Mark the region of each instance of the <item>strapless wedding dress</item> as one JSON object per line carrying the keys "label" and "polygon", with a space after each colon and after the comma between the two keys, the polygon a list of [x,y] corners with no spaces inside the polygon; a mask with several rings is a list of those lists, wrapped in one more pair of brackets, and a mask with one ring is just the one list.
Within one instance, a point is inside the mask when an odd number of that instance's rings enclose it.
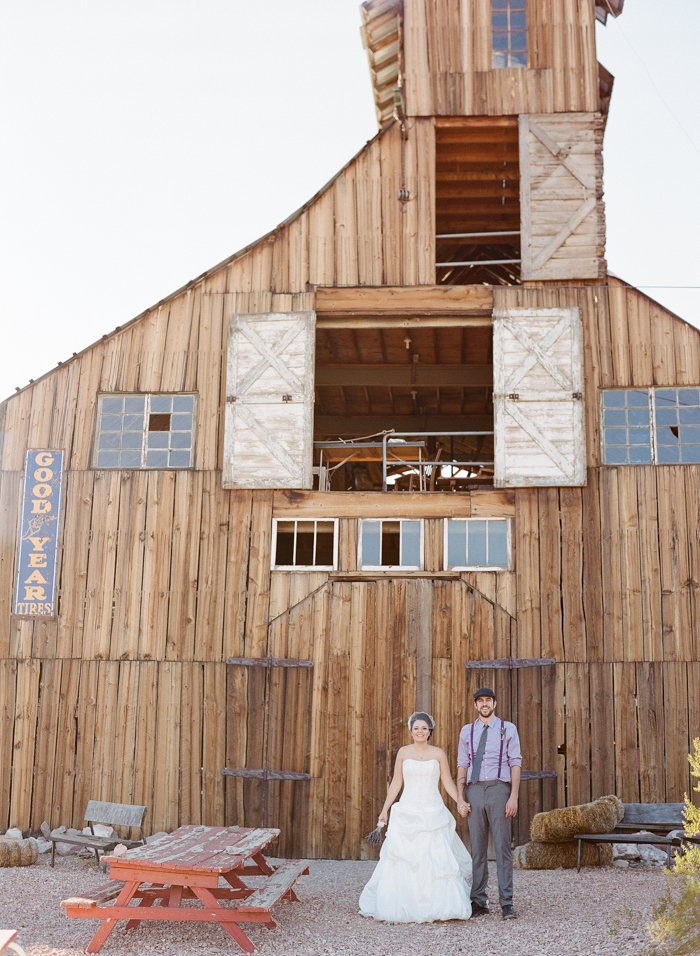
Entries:
{"label": "strapless wedding dress", "polygon": [[426,922],[455,919],[468,919],[471,914],[470,892],[466,881],[471,879],[471,857],[456,833],[455,819],[444,804],[439,792],[440,765],[436,759],[421,761],[407,758],[403,763],[404,788],[400,800],[392,807],[385,840],[380,851],[380,859],[371,878],[363,890],[359,902],[361,914],[389,922]]}

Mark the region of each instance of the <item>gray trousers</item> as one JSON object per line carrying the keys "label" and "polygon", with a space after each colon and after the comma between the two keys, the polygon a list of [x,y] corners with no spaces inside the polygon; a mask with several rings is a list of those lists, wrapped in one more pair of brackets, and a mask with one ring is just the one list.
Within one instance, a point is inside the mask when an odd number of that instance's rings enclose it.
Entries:
{"label": "gray trousers", "polygon": [[505,807],[510,795],[511,784],[498,780],[468,784],[465,800],[471,805],[468,821],[472,852],[472,879],[471,898],[472,904],[487,906],[488,863],[487,856],[489,829],[492,834],[496,856],[500,906],[512,904],[513,894],[513,869],[511,843],[511,819],[505,817]]}

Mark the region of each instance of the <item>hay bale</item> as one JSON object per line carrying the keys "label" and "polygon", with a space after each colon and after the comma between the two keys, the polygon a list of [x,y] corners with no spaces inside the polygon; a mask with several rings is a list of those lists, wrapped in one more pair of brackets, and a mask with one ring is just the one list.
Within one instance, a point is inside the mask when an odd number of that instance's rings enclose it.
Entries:
{"label": "hay bale", "polygon": [[[557,843],[539,843],[534,841],[516,848],[513,855],[513,864],[515,868],[524,869],[556,869],[560,867],[568,869],[577,868],[577,842],[569,841]],[[587,867],[598,866],[598,852],[596,844],[582,843],[581,865]],[[606,866],[612,864],[613,855],[611,844],[601,844],[601,865]]]}
{"label": "hay bale", "polygon": [[36,862],[38,858],[39,852],[38,844],[35,838],[21,839],[9,839],[4,837],[0,837],[0,867],[28,866]]}
{"label": "hay bale", "polygon": [[577,833],[610,833],[624,816],[624,808],[622,803],[615,795],[609,795],[587,804],[538,813],[534,816],[531,826],[531,839],[538,843],[561,843],[570,840]]}

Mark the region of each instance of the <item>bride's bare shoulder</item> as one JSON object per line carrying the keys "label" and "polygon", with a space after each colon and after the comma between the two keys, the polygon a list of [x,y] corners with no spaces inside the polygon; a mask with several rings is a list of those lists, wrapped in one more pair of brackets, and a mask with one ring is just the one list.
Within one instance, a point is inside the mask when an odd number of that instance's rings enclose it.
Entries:
{"label": "bride's bare shoulder", "polygon": [[434,758],[439,760],[443,759],[447,759],[445,753],[443,749],[432,745],[431,750],[431,754]]}

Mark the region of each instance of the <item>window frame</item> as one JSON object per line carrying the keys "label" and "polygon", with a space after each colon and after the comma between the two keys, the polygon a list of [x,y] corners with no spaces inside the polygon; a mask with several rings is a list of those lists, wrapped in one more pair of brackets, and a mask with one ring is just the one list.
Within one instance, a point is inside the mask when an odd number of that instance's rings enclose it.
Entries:
{"label": "window frame", "polygon": [[[272,523],[271,570],[276,571],[298,572],[321,571],[336,571],[338,567],[339,543],[339,518],[319,517],[289,518],[279,518],[273,517]],[[316,523],[321,521],[328,523],[332,522],[334,539],[333,546],[333,565],[279,565],[275,564],[277,541],[277,532],[278,522],[294,521],[295,525],[295,543],[296,541],[297,525],[300,521],[305,522],[314,521],[314,534],[316,534]]]}
{"label": "window frame", "polygon": [[[680,385],[636,386],[631,385],[611,388],[600,388],[599,415],[600,441],[600,464],[604,467],[662,467],[667,466],[674,467],[700,465],[700,462],[658,462],[657,415],[657,408],[655,398],[656,392],[671,389],[676,391],[686,389],[700,390],[700,384]],[[627,392],[629,391],[646,391],[648,400],[651,461],[647,463],[613,462],[606,462],[606,448],[611,447],[629,447],[628,445],[622,446],[607,446],[605,440],[605,412],[604,397],[607,392]],[[684,447],[679,439],[679,448]]]}
{"label": "window frame", "polygon": [[[524,5],[522,9],[511,11],[511,4],[514,0],[504,0],[507,4],[506,8],[494,9],[492,0],[489,5],[490,9],[491,70],[506,69],[529,69],[530,65],[528,33],[528,21],[527,0],[522,0]],[[515,64],[511,62],[512,55],[524,52],[512,49],[512,37],[514,33],[523,33],[525,37],[525,64],[519,63]],[[494,30],[493,16],[498,13],[506,13],[508,25],[506,30]],[[518,13],[523,12],[525,16],[525,29],[513,29],[511,25],[511,16],[513,12]],[[496,50],[494,46],[494,39],[496,35],[507,37],[508,48],[504,50]],[[504,64],[497,64],[493,62],[496,55],[503,55],[508,61]]]}
{"label": "window frame", "polygon": [[[195,461],[198,403],[198,393],[193,391],[175,392],[133,392],[116,391],[112,392],[97,392],[96,414],[93,438],[93,446],[91,458],[91,469],[99,471],[184,471],[193,470],[195,466]],[[147,462],[148,448],[148,421],[150,414],[150,404],[152,397],[193,397],[190,461],[190,465],[181,465],[149,466]],[[141,450],[142,463],[138,465],[104,465],[98,464],[98,451],[107,449],[99,449],[100,427],[102,412],[102,403],[105,398],[116,398],[139,397],[143,396],[145,400],[143,439]]]}
{"label": "window frame", "polygon": [[[365,571],[423,571],[425,566],[425,518],[405,516],[403,517],[364,517],[358,518],[357,563],[358,570]],[[420,522],[420,565],[362,565],[362,557],[363,526],[365,522],[380,522],[383,527],[383,522],[398,522],[401,526],[403,522]],[[401,554],[402,527],[399,531],[399,554]]]}
{"label": "window frame", "polygon": [[[443,566],[445,570],[454,571],[483,571],[504,572],[513,570],[512,551],[512,518],[500,516],[472,516],[470,517],[443,517]],[[476,521],[497,522],[506,522],[506,545],[507,563],[505,567],[500,565],[448,565],[448,527],[450,521],[466,523]],[[487,542],[488,540],[488,528],[487,530]]]}

